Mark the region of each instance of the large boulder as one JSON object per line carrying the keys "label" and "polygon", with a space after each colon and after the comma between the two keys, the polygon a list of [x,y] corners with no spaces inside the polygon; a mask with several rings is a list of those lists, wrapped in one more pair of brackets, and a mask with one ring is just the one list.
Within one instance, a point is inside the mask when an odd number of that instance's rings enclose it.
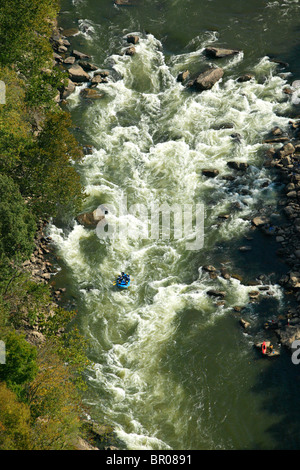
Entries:
{"label": "large boulder", "polygon": [[74,83],[69,79],[68,78],[68,83],[61,91],[60,98],[63,100],[67,98],[74,92],[76,87]]}
{"label": "large boulder", "polygon": [[78,215],[76,219],[80,224],[85,226],[88,227],[96,227],[98,223],[99,222],[105,218],[105,216],[100,208],[98,208],[93,211],[85,213]]}
{"label": "large boulder", "polygon": [[79,60],[84,60],[92,58],[88,55],[79,51],[75,50],[74,51],[73,49],[72,54],[75,58]]}
{"label": "large boulder", "polygon": [[193,85],[196,89],[200,91],[207,90],[211,89],[214,85],[216,83],[223,77],[224,73],[223,69],[218,67],[214,68],[210,68],[204,72],[200,73],[197,78],[193,81]]}
{"label": "large boulder", "polygon": [[83,60],[79,60],[78,63],[85,71],[95,71],[99,68],[97,66],[87,61]]}
{"label": "large boulder", "polygon": [[213,47],[209,46],[204,49],[204,53],[209,57],[216,58],[222,58],[238,54],[240,51],[232,49],[228,49]]}
{"label": "large boulder", "polygon": [[90,77],[87,72],[83,70],[83,69],[80,65],[76,64],[74,64],[68,71],[69,74],[69,78],[74,82],[79,83],[86,82],[90,81]]}

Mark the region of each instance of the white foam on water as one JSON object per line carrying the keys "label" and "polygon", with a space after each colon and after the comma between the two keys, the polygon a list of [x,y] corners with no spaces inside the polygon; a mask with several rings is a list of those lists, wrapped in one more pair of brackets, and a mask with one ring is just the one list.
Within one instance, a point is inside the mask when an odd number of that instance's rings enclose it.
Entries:
{"label": "white foam on water", "polygon": [[[257,74],[265,77],[264,85],[254,80],[244,83],[228,78],[229,71],[243,58],[240,54],[227,65],[227,77],[208,91],[199,94],[188,91],[176,80],[177,72],[197,58],[204,46],[196,51],[173,57],[167,66],[160,43],[152,34],[140,39],[134,58],[113,55],[110,59],[122,79],[97,86],[106,93],[106,98],[83,110],[83,117],[96,149],[82,160],[79,168],[86,185],[88,211],[96,202],[116,206],[126,197],[129,206],[140,203],[148,207],[155,202],[193,204],[197,201],[207,201],[211,213],[205,221],[210,230],[205,235],[206,250],[214,245],[216,230],[218,242],[242,236],[249,227],[248,215],[262,197],[258,184],[268,178],[267,170],[261,167],[258,155],[263,146],[261,137],[275,125],[286,128],[289,120],[276,114],[288,110],[289,104],[282,92],[285,81],[274,74],[274,64],[264,57],[255,68]],[[99,401],[96,405],[106,419],[114,425],[120,438],[125,441],[129,449],[170,449],[160,430],[166,421],[177,437],[190,426],[188,417],[179,414],[179,406],[185,399],[185,388],[161,367],[166,349],[175,340],[178,317],[187,309],[193,309],[202,329],[210,328],[235,305],[246,305],[249,301],[249,292],[256,287],[245,286],[236,279],[225,280],[220,278],[214,281],[200,271],[193,283],[184,284],[182,274],[189,274],[190,267],[184,264],[186,235],[180,240],[152,240],[147,237],[147,222],[140,220],[137,212],[109,215],[111,224],[126,224],[132,229],[126,238],[113,236],[101,245],[95,232],[76,223],[70,232],[66,234],[52,224],[50,235],[79,285],[89,282],[96,283],[92,291],[80,290],[90,315],[84,319],[85,332],[91,339],[99,359],[88,373],[90,383],[99,390]],[[246,176],[236,175],[235,193],[221,178],[209,179],[202,176],[202,168],[217,168],[222,176],[231,172],[227,165],[228,160],[245,161],[251,165]],[[134,278],[130,292],[113,291],[112,282],[119,271],[129,270]],[[90,240],[103,248],[100,265],[90,264],[90,255],[81,246]],[[234,203],[240,203],[241,209],[220,226],[214,226],[217,215],[226,212]],[[227,305],[218,305],[206,293],[217,286],[226,292]],[[80,86],[68,100],[71,110],[79,104]],[[279,286],[268,286],[276,299],[282,299]],[[243,196],[237,189],[239,184],[250,192]],[[203,404],[201,393],[198,404],[200,421]],[[233,132],[241,135],[240,143],[232,137]],[[225,123],[231,123],[231,128],[221,127]]]}

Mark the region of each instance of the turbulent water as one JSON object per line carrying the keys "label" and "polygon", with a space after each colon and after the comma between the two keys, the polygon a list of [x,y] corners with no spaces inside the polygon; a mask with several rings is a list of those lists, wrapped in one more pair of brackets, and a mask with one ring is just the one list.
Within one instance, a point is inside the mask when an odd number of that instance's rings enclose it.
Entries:
{"label": "turbulent water", "polygon": [[[70,224],[52,222],[50,232],[62,261],[58,281],[68,285],[69,294],[79,311],[78,324],[90,343],[89,357],[94,365],[85,372],[89,389],[86,398],[92,416],[114,426],[121,442],[129,449],[239,449],[298,447],[298,437],[279,438],[285,426],[294,422],[292,408],[297,402],[293,367],[284,352],[276,364],[260,360],[253,348],[264,319],[281,312],[287,305],[275,276],[284,268],[274,256],[275,242],[251,231],[251,219],[262,207],[278,222],[276,203],[281,187],[274,174],[263,165],[266,146],[262,140],[275,125],[286,131],[297,95],[286,95],[283,91],[290,77],[289,70],[281,68],[268,57],[266,44],[259,50],[255,49],[255,36],[261,45],[257,24],[263,23],[266,35],[279,44],[277,26],[285,28],[298,11],[298,2],[259,2],[243,8],[236,2],[203,2],[204,17],[197,28],[193,17],[200,18],[198,1],[184,7],[178,2],[146,2],[142,5],[125,9],[114,7],[112,1],[65,1],[60,21],[72,26],[76,19],[81,31],[72,41],[76,48],[92,53],[95,64],[110,71],[108,82],[97,86],[106,96],[89,104],[79,95],[83,85],[68,99],[67,106],[80,129],[79,138],[95,147],[93,153],[85,157],[78,167],[87,195],[86,212],[101,205],[117,209],[107,216],[112,227],[129,227],[127,232],[108,234],[106,238],[74,221]],[[148,230],[149,220],[141,217],[137,204],[150,210],[153,204],[196,208],[199,203],[204,209],[203,246],[188,250],[191,232],[175,237],[172,229],[169,237],[151,238]],[[204,47],[214,44],[242,49],[238,55],[218,62],[225,71],[224,78],[209,91],[197,93],[187,89],[176,79],[179,72],[188,69],[195,73],[213,63],[203,55]],[[111,283],[120,271],[131,273],[133,279],[130,291],[117,291]],[[246,307],[243,316],[251,321],[255,332],[247,335],[240,328],[233,306]],[[241,276],[211,279],[202,266],[212,264]],[[134,58],[120,54],[125,47],[128,32],[140,35]],[[250,164],[246,173],[234,173],[227,165],[227,161],[242,161]],[[249,292],[264,285],[260,303],[249,303]],[[226,292],[224,302],[206,295],[211,288]],[[252,72],[256,79],[240,84],[236,78],[244,72]],[[208,178],[202,175],[202,169],[219,170],[218,178]],[[232,43],[228,44],[230,25],[235,27]],[[238,247],[251,245],[251,252],[239,252]],[[224,4],[231,9],[224,23]],[[178,228],[181,219],[174,218],[174,228]],[[234,180],[226,179],[228,174],[235,175]],[[121,204],[128,210],[119,211]],[[230,215],[225,220],[217,216]],[[270,22],[273,14],[274,30]]]}

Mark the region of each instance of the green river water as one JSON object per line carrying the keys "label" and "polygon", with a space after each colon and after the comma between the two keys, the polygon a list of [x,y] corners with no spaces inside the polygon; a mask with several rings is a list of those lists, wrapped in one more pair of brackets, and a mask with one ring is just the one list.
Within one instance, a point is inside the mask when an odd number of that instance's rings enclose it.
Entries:
{"label": "green river water", "polygon": [[[251,218],[262,208],[278,222],[277,202],[282,188],[276,174],[263,166],[266,145],[261,143],[272,127],[288,128],[289,116],[297,113],[298,96],[283,94],[283,87],[300,77],[299,47],[300,7],[298,1],[228,0],[137,0],[133,7],[116,7],[111,0],[63,0],[60,23],[64,28],[79,27],[80,33],[70,39],[73,48],[88,53],[99,68],[111,71],[108,82],[97,86],[106,95],[100,100],[88,103],[80,95],[81,85],[65,104],[77,127],[76,135],[81,143],[94,145],[94,151],[77,166],[88,195],[84,210],[90,211],[102,204],[118,208],[121,201],[150,208],[151,204],[204,205],[204,246],[189,251],[186,238],[153,239],[145,236],[147,224],[136,212],[110,215],[114,224],[128,224],[129,232],[125,237],[112,236],[101,240],[96,231],[64,219],[53,221],[49,231],[62,262],[55,282],[67,287],[67,298],[79,311],[77,322],[90,344],[89,355],[93,365],[86,373],[88,388],[85,399],[93,418],[114,426],[124,449],[298,449],[300,445],[299,371],[285,351],[272,361],[263,359],[252,346],[263,337],[261,327],[266,319],[284,312],[287,302],[277,282],[287,267],[274,253],[278,247],[273,239],[251,230]],[[214,62],[203,55],[203,48],[211,44],[242,50],[240,54],[217,62],[225,71],[223,79],[210,90],[200,93],[189,92],[176,79],[179,72],[188,68],[194,74]],[[134,277],[130,291],[116,291],[112,285],[115,275],[123,270]],[[210,264],[242,277],[227,280],[222,277],[211,279],[201,266]],[[136,33],[141,37],[134,57],[123,56],[127,33]],[[250,165],[246,173],[236,174],[226,166],[229,160],[245,161]],[[233,311],[234,306],[245,307],[242,316],[253,324],[247,334],[239,325],[240,314]],[[249,303],[249,293],[261,283],[266,287],[259,302]],[[205,294],[210,288],[227,292],[223,304]],[[203,168],[219,169],[218,178],[207,178],[202,175]],[[236,79],[243,73],[253,73],[256,79],[240,84]],[[288,62],[288,67],[277,66],[269,57]],[[239,252],[238,247],[251,245],[251,252]],[[222,178],[229,173],[236,176],[233,182]],[[231,137],[232,132],[241,134],[239,143]],[[219,214],[228,214],[230,218],[220,221]]]}

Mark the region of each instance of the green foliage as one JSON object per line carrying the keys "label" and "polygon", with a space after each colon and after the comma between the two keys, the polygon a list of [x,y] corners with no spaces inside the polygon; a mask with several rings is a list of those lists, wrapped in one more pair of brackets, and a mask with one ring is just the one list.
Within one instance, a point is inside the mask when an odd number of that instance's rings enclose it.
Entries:
{"label": "green foliage", "polygon": [[79,416],[81,405],[80,397],[76,388],[72,381],[69,369],[60,358],[56,351],[56,347],[48,343],[39,351],[38,364],[39,364],[38,373],[28,388],[28,400],[34,425],[35,437],[35,446],[37,449],[50,450],[57,450],[72,449],[74,440],[79,433],[80,423]]}
{"label": "green foliage", "polygon": [[[84,193],[75,166],[82,153],[71,131],[72,123],[69,114],[62,111],[53,100],[66,77],[65,72],[53,68],[52,50],[49,39],[55,17],[59,9],[58,0],[0,0],[0,79],[6,84],[6,105],[0,105],[0,339],[6,342],[6,364],[0,364],[0,450],[51,450],[72,449],[75,438],[79,435],[81,404],[79,390],[83,387],[82,372],[88,363],[85,352],[88,346],[79,331],[70,324],[76,313],[58,307],[53,303],[49,285],[35,283],[22,269],[22,262],[30,257],[34,246],[33,242],[37,218],[54,217],[63,211],[78,213],[81,208]],[[25,328],[33,328],[43,333],[45,340],[39,347],[32,346],[21,332]]]}
{"label": "green foliage", "polygon": [[8,388],[5,383],[0,383],[0,450],[26,450],[30,449],[31,436],[30,421],[30,410],[28,405],[19,402],[15,393]]}
{"label": "green foliage", "polygon": [[51,298],[49,286],[41,283],[37,283],[30,279],[29,274],[23,273],[18,268],[14,268],[10,273],[3,284],[2,290],[3,294],[3,300],[6,308],[9,324],[16,329],[18,329],[25,325],[31,328],[39,328],[46,323],[49,312],[53,303]]}
{"label": "green foliage", "polygon": [[27,342],[24,335],[18,334],[16,331],[12,330],[2,336],[2,340],[5,342],[6,352],[6,364],[0,364],[0,380],[6,383],[10,389],[16,392],[20,398],[23,394],[25,385],[34,379],[37,372],[37,364],[36,360],[37,356],[37,352],[36,348]]}
{"label": "green foliage", "polygon": [[0,80],[4,82],[6,87],[6,105],[0,105],[0,171],[9,174],[13,173],[14,169],[19,162],[20,151],[26,146],[31,138],[30,132],[31,130],[30,121],[25,102],[25,86],[24,81],[19,78],[15,70],[6,67],[0,68]]}
{"label": "green foliage", "polygon": [[48,19],[54,19],[58,11],[59,5],[57,0],[1,0],[0,9],[0,62],[3,64],[8,64],[20,62],[27,57],[34,58],[37,51],[30,48],[36,35],[42,36],[44,35],[49,36],[51,23]]}
{"label": "green foliage", "polygon": [[10,259],[25,259],[32,253],[33,247],[33,239],[35,234],[36,228],[34,217],[28,209],[19,191],[18,186],[14,183],[12,179],[4,175],[0,175],[0,256],[5,256]]}
{"label": "green foliage", "polygon": [[53,111],[48,113],[43,129],[35,143],[27,148],[22,154],[22,162],[19,168],[20,182],[20,187],[22,194],[26,197],[30,197],[29,205],[35,213],[42,217],[52,216],[56,216],[59,211],[66,207],[71,208],[74,213],[78,212],[82,204],[83,196],[83,190],[80,181],[80,176],[76,171],[72,162],[77,160],[82,155],[76,140],[70,131],[71,123],[69,114],[61,111]]}

